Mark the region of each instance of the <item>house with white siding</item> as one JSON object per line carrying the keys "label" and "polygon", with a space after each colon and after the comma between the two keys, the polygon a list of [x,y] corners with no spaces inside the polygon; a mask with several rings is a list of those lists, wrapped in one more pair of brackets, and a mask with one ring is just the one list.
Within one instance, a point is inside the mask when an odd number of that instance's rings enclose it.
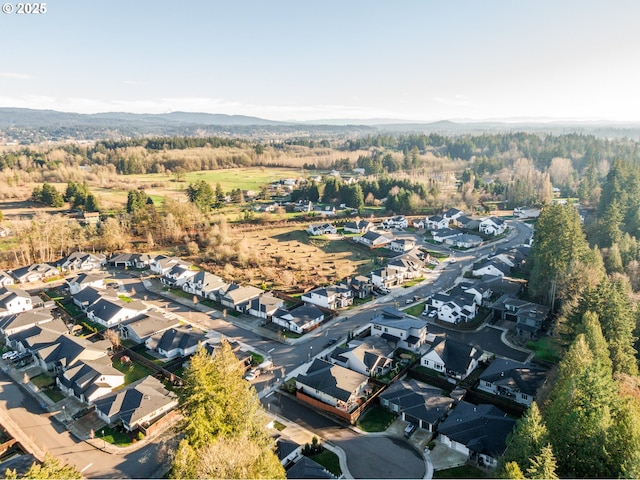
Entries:
{"label": "house with white siding", "polygon": [[425,322],[408,316],[396,309],[390,307],[386,307],[371,320],[371,335],[380,336],[396,348],[404,348],[413,351],[419,351],[422,346],[426,343],[427,337],[427,328]]}
{"label": "house with white siding", "polygon": [[312,304],[329,309],[334,310],[347,307],[353,303],[353,291],[347,286],[338,284],[325,287],[316,288],[305,293],[300,297],[303,302]]}

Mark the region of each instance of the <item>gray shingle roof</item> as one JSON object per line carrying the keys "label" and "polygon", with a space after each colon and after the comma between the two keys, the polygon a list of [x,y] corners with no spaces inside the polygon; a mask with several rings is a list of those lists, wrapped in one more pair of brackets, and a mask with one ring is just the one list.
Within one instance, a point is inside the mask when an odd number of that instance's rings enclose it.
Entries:
{"label": "gray shingle roof", "polygon": [[534,397],[537,391],[545,381],[548,375],[547,371],[541,368],[507,359],[500,358],[496,358],[478,378],[482,381],[487,381],[502,386],[506,387],[515,392],[521,392]]}
{"label": "gray shingle roof", "polygon": [[355,393],[359,386],[368,380],[368,377],[359,373],[337,365],[335,365],[320,359],[315,359],[305,374],[298,374],[297,381],[315,390],[321,391],[339,400],[346,401]]}

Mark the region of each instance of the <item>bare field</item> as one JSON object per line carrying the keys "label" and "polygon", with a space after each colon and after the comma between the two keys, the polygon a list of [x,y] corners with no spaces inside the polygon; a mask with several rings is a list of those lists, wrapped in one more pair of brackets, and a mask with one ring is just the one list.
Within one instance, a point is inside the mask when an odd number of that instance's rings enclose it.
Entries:
{"label": "bare field", "polygon": [[257,285],[264,284],[268,287],[307,287],[333,283],[346,277],[366,273],[375,268],[377,256],[385,253],[372,251],[367,248],[344,239],[338,235],[330,237],[310,237],[304,230],[305,226],[291,227],[275,227],[264,226],[258,231],[230,231],[231,238],[242,248],[249,250],[256,260],[255,265],[248,264],[241,268],[227,264],[223,266],[211,264],[203,266],[228,280],[233,279],[240,282],[247,282]]}

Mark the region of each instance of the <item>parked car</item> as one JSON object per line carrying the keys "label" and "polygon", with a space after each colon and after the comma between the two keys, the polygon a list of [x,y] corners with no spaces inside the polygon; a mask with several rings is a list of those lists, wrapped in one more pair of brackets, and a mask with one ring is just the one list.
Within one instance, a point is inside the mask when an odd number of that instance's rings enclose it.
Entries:
{"label": "parked car", "polygon": [[428,315],[429,319],[430,318],[436,317],[438,313],[437,310],[432,310]]}
{"label": "parked car", "polygon": [[15,358],[19,355],[19,353],[15,351],[9,351],[2,354],[2,359],[5,360],[11,360]]}
{"label": "parked car", "polygon": [[260,374],[260,369],[258,368],[252,368],[244,377],[246,380],[251,381],[257,378]]}
{"label": "parked car", "polygon": [[407,438],[411,436],[415,431],[417,427],[416,426],[416,425],[412,423],[408,423],[404,430],[404,434]]}
{"label": "parked car", "polygon": [[331,338],[324,344],[323,348],[327,348],[337,343],[337,339],[333,338]]}

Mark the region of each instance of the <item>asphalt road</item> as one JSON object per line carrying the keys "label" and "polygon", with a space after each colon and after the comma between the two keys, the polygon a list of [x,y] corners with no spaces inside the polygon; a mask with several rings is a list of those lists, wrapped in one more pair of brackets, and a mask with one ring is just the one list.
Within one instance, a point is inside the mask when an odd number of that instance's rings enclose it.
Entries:
{"label": "asphalt road", "polygon": [[426,470],[425,462],[421,454],[408,442],[403,439],[376,434],[359,434],[337,423],[312,409],[286,396],[277,393],[263,400],[263,404],[268,405],[271,412],[276,413],[304,427],[318,436],[343,449],[346,455],[349,472],[354,478],[370,479],[377,478],[395,479],[408,478],[423,478]]}

